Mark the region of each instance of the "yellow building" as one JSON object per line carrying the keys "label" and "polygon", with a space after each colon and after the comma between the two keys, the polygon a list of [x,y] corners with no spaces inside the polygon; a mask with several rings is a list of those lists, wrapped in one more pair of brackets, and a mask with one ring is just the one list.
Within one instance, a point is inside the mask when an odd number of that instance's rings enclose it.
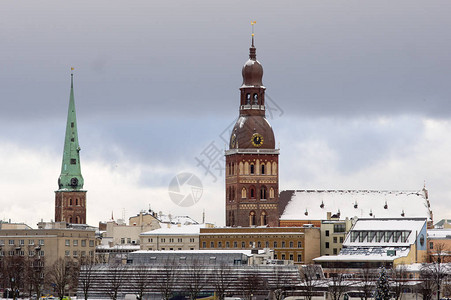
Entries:
{"label": "yellow building", "polygon": [[224,228],[204,228],[200,230],[200,239],[199,249],[260,249],[269,248],[274,250],[274,259],[289,260],[294,261],[295,264],[305,264],[312,263],[314,258],[320,256],[320,229],[313,227],[253,227],[249,228],[239,227],[226,227]]}
{"label": "yellow building", "polygon": [[0,229],[0,258],[8,256],[18,256],[33,259],[31,258],[43,260],[47,266],[52,265],[58,258],[66,258],[77,259],[85,257],[94,257],[95,253],[95,230],[86,225],[70,224],[70,228],[66,222],[59,222],[55,223],[38,223],[38,229],[33,229],[27,226],[22,229]]}

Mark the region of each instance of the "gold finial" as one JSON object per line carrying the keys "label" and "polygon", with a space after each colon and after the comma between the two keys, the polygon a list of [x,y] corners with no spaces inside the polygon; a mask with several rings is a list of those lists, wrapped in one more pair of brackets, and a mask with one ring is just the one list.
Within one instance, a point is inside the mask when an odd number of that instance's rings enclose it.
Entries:
{"label": "gold finial", "polygon": [[251,33],[252,39],[252,47],[254,47],[254,26],[256,23],[256,21],[251,21],[252,31],[252,35]]}
{"label": "gold finial", "polygon": [[71,67],[71,71],[75,70],[74,69],[74,67]]}

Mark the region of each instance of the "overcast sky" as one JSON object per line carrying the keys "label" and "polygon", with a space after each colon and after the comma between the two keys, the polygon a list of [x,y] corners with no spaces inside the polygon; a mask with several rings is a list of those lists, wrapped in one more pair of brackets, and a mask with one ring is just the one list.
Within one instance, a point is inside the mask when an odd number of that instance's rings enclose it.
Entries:
{"label": "overcast sky", "polygon": [[[148,208],[176,215],[188,214],[200,222],[203,209],[208,222],[224,225],[224,175],[212,166],[209,175],[196,161],[210,145],[223,152],[228,129],[238,115],[239,89],[242,81],[241,68],[247,59],[250,42],[250,20],[256,20],[255,33],[257,57],[264,67],[264,82],[274,110],[268,118],[273,127],[280,150],[280,189],[353,189],[420,190],[426,181],[435,221],[451,216],[451,134],[451,17],[451,1],[113,1],[1,1],[0,9],[0,218],[35,225],[41,218],[47,221],[54,218],[54,193],[60,171],[70,86],[70,66],[75,68],[75,100],[78,120],[82,170],[88,195],[88,224],[95,225],[112,217],[128,217]],[[168,186],[172,178],[181,172],[190,172],[199,177],[203,185],[202,199],[187,209],[176,205],[169,199]]]}

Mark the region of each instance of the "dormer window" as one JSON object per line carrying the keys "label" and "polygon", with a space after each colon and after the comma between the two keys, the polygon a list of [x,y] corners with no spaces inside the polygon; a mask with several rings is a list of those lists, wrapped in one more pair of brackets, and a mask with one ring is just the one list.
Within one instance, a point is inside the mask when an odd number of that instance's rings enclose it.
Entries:
{"label": "dormer window", "polygon": [[246,96],[246,100],[245,104],[248,105],[252,104],[251,103],[251,97],[250,93],[247,93]]}
{"label": "dormer window", "polygon": [[254,93],[253,98],[253,103],[254,105],[258,105],[258,94],[256,93]]}

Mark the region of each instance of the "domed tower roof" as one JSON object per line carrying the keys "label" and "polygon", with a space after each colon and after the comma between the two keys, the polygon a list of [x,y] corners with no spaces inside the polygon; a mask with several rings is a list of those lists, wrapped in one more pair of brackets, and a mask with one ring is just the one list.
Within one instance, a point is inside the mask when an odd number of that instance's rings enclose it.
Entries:
{"label": "domed tower roof", "polygon": [[243,81],[242,87],[249,86],[263,86],[262,80],[263,74],[263,68],[261,64],[257,61],[256,56],[256,50],[252,40],[252,44],[250,50],[249,59],[244,65],[242,69],[242,73]]}
{"label": "domed tower roof", "polygon": [[256,49],[254,45],[254,39],[252,35],[252,43],[249,49],[249,58],[244,65],[242,69],[243,83],[240,88],[241,92],[241,96],[240,115],[232,131],[229,146],[229,150],[238,149],[244,149],[248,150],[269,149],[275,150],[275,139],[273,130],[265,116],[265,88],[262,83],[263,69],[262,64],[256,60]]}

